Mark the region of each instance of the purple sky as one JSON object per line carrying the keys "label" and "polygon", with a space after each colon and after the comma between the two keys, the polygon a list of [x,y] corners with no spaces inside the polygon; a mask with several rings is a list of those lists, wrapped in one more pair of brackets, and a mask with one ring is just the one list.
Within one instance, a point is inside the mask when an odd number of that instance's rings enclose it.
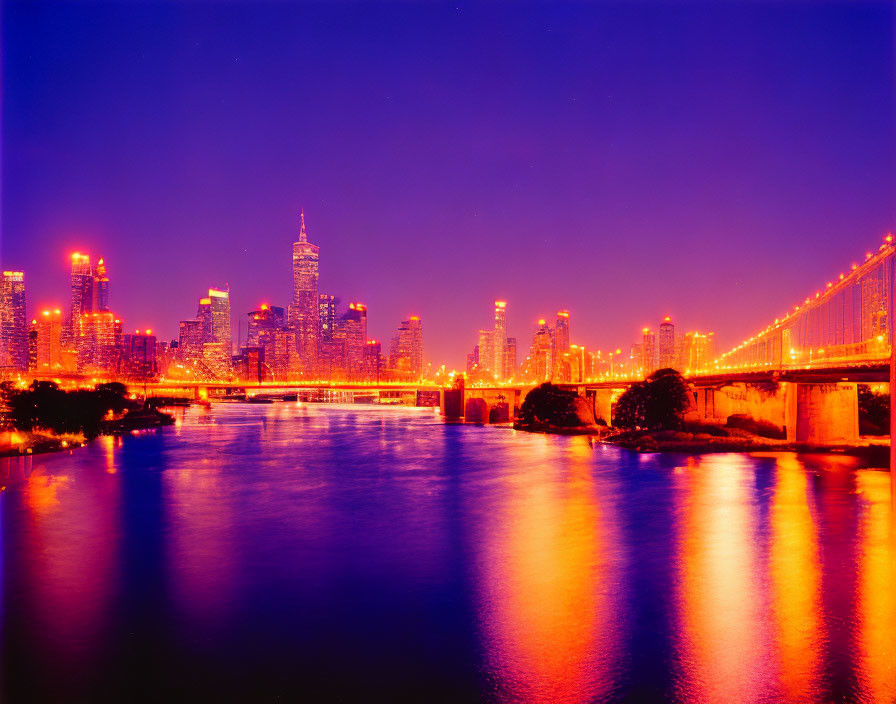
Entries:
{"label": "purple sky", "polygon": [[290,243],[297,237],[298,211],[304,206],[310,240],[321,247],[321,291],[368,303],[371,335],[385,340],[408,313],[423,316],[428,360],[460,366],[499,296],[508,300],[508,332],[528,347],[536,318],[569,307],[573,342],[605,348],[630,345],[642,328],[670,312],[682,329],[714,329],[723,348],[750,334],[878,246],[885,231],[896,228],[896,90],[894,86],[894,11],[892,3],[681,3],[494,5],[225,3],[47,3],[30,0],[3,5],[2,264],[26,270],[29,302],[34,307],[66,301],[69,254],[78,249],[105,256],[112,281],[111,300],[128,327],[150,327],[171,338],[208,286],[230,283],[235,316],[264,302],[285,305],[291,296]]}

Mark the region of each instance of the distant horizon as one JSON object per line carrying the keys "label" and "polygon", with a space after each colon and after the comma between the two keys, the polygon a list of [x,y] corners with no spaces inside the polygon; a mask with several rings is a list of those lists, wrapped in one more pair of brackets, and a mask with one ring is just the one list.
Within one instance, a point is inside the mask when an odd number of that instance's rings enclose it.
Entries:
{"label": "distant horizon", "polygon": [[714,331],[719,352],[737,344],[878,246],[886,232],[896,229],[896,9],[886,2],[811,5],[678,3],[650,5],[532,5],[522,14],[505,7],[305,5],[11,2],[2,4],[2,193],[0,231],[2,266],[26,274],[29,315],[44,306],[67,306],[68,259],[75,250],[106,258],[111,282],[111,306],[129,330],[151,328],[164,340],[175,339],[178,321],[194,317],[198,300],[208,287],[230,285],[234,344],[239,320],[261,303],[286,306],[291,299],[290,250],[304,208],[310,241],[320,246],[320,291],[369,306],[369,336],[387,343],[402,319],[422,316],[426,361],[461,370],[481,328],[491,327],[494,300],[508,300],[507,329],[524,357],[538,318],[571,311],[571,341],[593,349],[628,349],[644,328],[671,314],[677,331]]}

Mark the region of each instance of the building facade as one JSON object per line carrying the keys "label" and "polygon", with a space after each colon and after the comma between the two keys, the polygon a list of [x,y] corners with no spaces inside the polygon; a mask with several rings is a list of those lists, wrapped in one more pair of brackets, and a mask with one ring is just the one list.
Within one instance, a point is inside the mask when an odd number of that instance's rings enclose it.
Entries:
{"label": "building facade", "polygon": [[302,362],[307,370],[314,369],[317,359],[320,325],[318,281],[319,277],[319,247],[308,242],[303,213],[302,211],[299,240],[293,244],[293,286],[294,290],[293,301],[289,308],[289,323],[296,334],[297,351]]}
{"label": "building facade", "polygon": [[0,369],[15,371],[27,371],[29,362],[28,343],[28,320],[26,314],[26,302],[24,273],[20,271],[3,271],[0,280]]}

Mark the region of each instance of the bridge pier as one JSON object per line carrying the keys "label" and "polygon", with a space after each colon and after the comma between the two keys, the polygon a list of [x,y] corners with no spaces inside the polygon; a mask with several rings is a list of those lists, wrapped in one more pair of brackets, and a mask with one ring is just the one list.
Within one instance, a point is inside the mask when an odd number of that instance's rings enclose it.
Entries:
{"label": "bridge pier", "polygon": [[786,423],[788,440],[813,444],[846,444],[858,442],[859,436],[857,383],[797,383],[789,385],[795,388],[787,402]]}
{"label": "bridge pier", "polygon": [[600,388],[595,390],[594,395],[594,409],[595,419],[603,419],[606,423],[608,427],[612,427],[612,404],[615,396],[619,391],[618,389],[606,388],[608,389]]}

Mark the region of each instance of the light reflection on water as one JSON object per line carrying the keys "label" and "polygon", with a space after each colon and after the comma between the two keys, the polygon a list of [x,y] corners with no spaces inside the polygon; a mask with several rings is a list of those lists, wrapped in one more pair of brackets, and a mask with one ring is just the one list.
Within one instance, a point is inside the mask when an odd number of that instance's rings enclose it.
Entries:
{"label": "light reflection on water", "polygon": [[648,701],[715,702],[896,701],[896,557],[888,472],[857,469],[852,459],[779,455],[642,456],[577,438],[531,435],[498,428],[446,425],[422,410],[277,404],[181,410],[178,425],[158,433],[102,439],[85,448],[57,455],[4,460],[0,472],[6,490],[0,493],[2,680],[7,701],[167,699],[557,702]]}

